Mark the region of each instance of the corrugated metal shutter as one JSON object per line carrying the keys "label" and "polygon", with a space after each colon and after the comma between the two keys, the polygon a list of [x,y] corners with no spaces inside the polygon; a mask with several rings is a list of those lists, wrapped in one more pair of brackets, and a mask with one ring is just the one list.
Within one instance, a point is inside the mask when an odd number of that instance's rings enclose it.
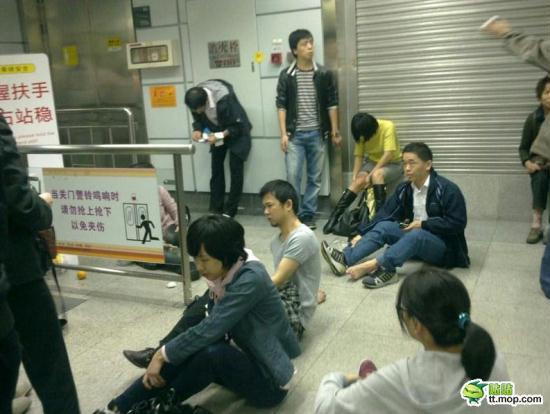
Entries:
{"label": "corrugated metal shutter", "polygon": [[523,62],[505,52],[500,41],[480,33],[479,26],[490,16],[496,14],[509,18],[514,27],[533,35],[547,36],[550,22],[550,6],[547,0],[356,0],[357,40],[358,108],[378,117],[395,121],[401,146],[411,141],[423,141],[432,147],[437,169],[445,171],[470,171],[493,173],[521,171],[517,149],[526,116],[536,108],[535,84],[545,73]]}

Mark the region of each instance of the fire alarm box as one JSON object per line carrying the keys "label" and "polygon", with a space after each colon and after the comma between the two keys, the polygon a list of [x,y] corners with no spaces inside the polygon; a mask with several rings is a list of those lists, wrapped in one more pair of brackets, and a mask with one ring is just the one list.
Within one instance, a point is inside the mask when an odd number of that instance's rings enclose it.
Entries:
{"label": "fire alarm box", "polygon": [[283,63],[283,55],[282,46],[283,40],[279,38],[275,38],[277,39],[272,39],[272,47],[271,51],[270,60],[271,64],[276,65],[282,65]]}
{"label": "fire alarm box", "polygon": [[143,69],[172,66],[177,66],[174,62],[174,55],[173,40],[162,40],[160,41],[152,41],[127,44],[127,51],[128,69]]}

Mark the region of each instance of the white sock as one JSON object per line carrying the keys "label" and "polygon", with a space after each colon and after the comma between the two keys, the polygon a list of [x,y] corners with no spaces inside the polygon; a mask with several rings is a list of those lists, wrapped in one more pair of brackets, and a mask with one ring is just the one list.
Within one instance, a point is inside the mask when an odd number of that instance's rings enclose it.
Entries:
{"label": "white sock", "polygon": [[542,223],[541,224],[542,219],[542,216],[539,212],[535,211],[533,211],[533,217],[532,224],[532,228],[539,228],[540,230]]}

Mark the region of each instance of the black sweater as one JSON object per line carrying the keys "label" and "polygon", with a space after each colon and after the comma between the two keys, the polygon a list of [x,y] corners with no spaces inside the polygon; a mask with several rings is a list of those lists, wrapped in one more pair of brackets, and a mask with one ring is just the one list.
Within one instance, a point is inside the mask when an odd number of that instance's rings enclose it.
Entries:
{"label": "black sweater", "polygon": [[521,141],[519,147],[519,154],[521,162],[524,166],[526,161],[530,159],[530,149],[533,143],[537,136],[541,126],[545,118],[542,106],[540,106],[528,116],[524,124]]}
{"label": "black sweater", "polygon": [[21,162],[21,156],[17,150],[16,144],[11,130],[4,120],[0,115],[0,171],[4,188],[7,223],[7,241],[5,247],[5,271],[12,287],[24,283],[41,278],[46,273],[45,257],[40,253],[37,236],[37,232],[50,227],[52,222],[52,213],[50,208],[29,185],[27,173]]}

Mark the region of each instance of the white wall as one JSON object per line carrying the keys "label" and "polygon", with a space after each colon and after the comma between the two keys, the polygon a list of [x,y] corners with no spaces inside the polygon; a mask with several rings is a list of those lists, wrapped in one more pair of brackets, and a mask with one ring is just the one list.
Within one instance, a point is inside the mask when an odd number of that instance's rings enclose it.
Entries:
{"label": "white wall", "polygon": [[16,4],[16,0],[0,0],[0,54],[16,54],[24,52],[23,42],[20,28],[18,11]]}
{"label": "white wall", "polygon": [[[261,97],[261,121],[252,132],[253,143],[251,152],[245,167],[244,193],[257,193],[262,185],[268,180],[285,177],[284,157],[279,148],[279,132],[275,104],[275,89],[279,72],[287,63],[280,66],[270,64],[270,56],[273,38],[283,38],[284,56],[288,50],[288,33],[298,28],[307,28],[313,33],[316,44],[316,60],[323,64],[323,43],[320,0],[305,0],[298,2],[294,0],[275,1],[271,0],[256,0],[253,15],[256,20],[249,23],[256,26],[258,50],[263,51],[266,59],[260,65],[260,84],[257,92]],[[193,73],[193,59],[187,9],[187,2],[201,0],[133,0],[133,7],[150,6],[152,28],[136,29],[137,41],[173,39],[178,46],[177,67],[141,70],[143,93],[148,136],[151,143],[189,143],[190,131],[190,115],[183,102],[185,91],[194,84]],[[184,160],[184,181],[186,190],[209,191],[210,167],[210,158],[206,148],[199,146],[195,155]],[[151,108],[148,88],[155,85],[176,85],[177,108]],[[154,156],[153,161],[158,169],[162,180],[173,175],[171,156]],[[327,195],[329,191],[328,162],[326,164],[321,195]],[[248,57],[241,56],[242,64],[247,64]],[[258,113],[258,108],[248,108],[250,112]],[[231,7],[231,0],[226,0],[227,7]],[[218,77],[223,78],[223,69]],[[205,29],[209,25],[205,21]]]}
{"label": "white wall", "polygon": [[[133,7],[150,6],[152,28],[136,29],[136,36],[138,41],[173,40],[176,66],[153,69],[141,70],[144,108],[148,136],[150,144],[181,144],[190,143],[190,134],[189,115],[183,101],[184,94],[190,83],[186,86],[186,82],[192,82],[190,67],[190,51],[187,31],[187,21],[184,0],[133,0]],[[175,86],[176,94],[176,107],[160,108],[152,108],[150,99],[149,90],[153,86],[169,85]],[[164,155],[152,155],[151,160],[157,169],[159,182],[172,190],[174,185],[167,185],[164,180],[172,180],[174,176],[172,156]],[[183,157],[183,177],[185,190],[192,191],[196,189],[192,155]]]}

